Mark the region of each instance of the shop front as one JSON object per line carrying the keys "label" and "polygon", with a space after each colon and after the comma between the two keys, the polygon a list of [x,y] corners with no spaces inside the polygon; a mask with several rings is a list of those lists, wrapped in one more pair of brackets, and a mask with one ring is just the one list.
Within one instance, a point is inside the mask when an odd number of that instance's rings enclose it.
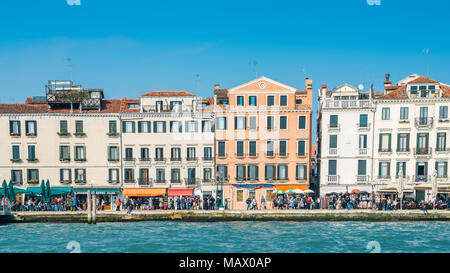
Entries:
{"label": "shop front", "polygon": [[[272,194],[274,191],[274,185],[270,184],[236,184],[234,185],[230,185],[224,186],[225,203],[229,206],[230,209],[234,209],[243,210],[247,209],[247,199],[256,199],[257,205],[257,209],[270,209],[272,206]],[[264,199],[265,205],[263,202]]]}
{"label": "shop front", "polygon": [[169,209],[189,209],[193,206],[194,194],[194,189],[168,189],[168,194],[167,192],[168,199]]}
{"label": "shop front", "polygon": [[[167,190],[166,188],[123,188],[123,196],[128,199],[132,199],[134,201],[136,209],[167,209],[168,203],[167,204],[168,199],[166,194]],[[122,203],[127,201],[123,198]]]}
{"label": "shop front", "polygon": [[115,202],[120,196],[120,192],[121,192],[120,188],[74,188],[73,190],[74,194],[74,198],[76,198],[78,203],[84,211],[87,207],[87,195],[88,191],[91,191],[91,194],[95,194],[97,198],[97,210],[115,210],[116,208]]}

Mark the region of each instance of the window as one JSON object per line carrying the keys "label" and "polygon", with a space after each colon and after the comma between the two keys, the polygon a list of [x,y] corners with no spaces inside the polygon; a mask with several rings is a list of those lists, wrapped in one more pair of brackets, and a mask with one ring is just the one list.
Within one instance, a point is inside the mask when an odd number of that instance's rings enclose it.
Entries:
{"label": "window", "polygon": [[337,135],[330,135],[329,138],[330,142],[329,143],[329,148],[334,149],[338,148],[337,147]]}
{"label": "window", "polygon": [[21,134],[20,125],[20,121],[10,121],[10,135],[13,136],[20,136]]}
{"label": "window", "polygon": [[108,161],[119,161],[119,147],[115,146],[112,146],[108,147]]}
{"label": "window", "polygon": [[366,114],[360,114],[360,127],[365,128],[369,127],[368,126],[368,115]]}
{"label": "window", "polygon": [[181,158],[181,149],[179,148],[171,148],[171,160],[174,161],[179,161]]}
{"label": "window", "polygon": [[155,104],[156,110],[156,112],[161,112],[163,109],[163,101],[158,101],[154,102],[157,104]]}
{"label": "window", "polygon": [[396,178],[398,178],[400,173],[401,170],[403,174],[402,176],[404,177],[402,178],[406,178],[406,162],[397,162],[396,167],[397,165],[396,172]]}
{"label": "window", "polygon": [[85,161],[86,159],[86,148],[83,146],[76,146],[75,149],[75,160],[78,161]]}
{"label": "window", "polygon": [[249,106],[257,106],[257,96],[249,96]]}
{"label": "window", "polygon": [[59,132],[62,134],[68,134],[68,124],[67,120],[60,120],[60,128]]}
{"label": "window", "polygon": [[447,119],[448,117],[448,106],[440,106],[439,111],[439,118],[442,119]]}
{"label": "window", "polygon": [[420,111],[419,124],[422,125],[426,125],[428,121],[428,107],[420,107]]}
{"label": "window", "polygon": [[249,119],[249,129],[252,130],[257,130],[257,117],[255,116],[250,116]]}
{"label": "window", "polygon": [[444,132],[439,132],[441,133],[437,133],[437,140],[436,151],[445,151],[446,149],[446,133]]}
{"label": "window", "polygon": [[243,190],[237,190],[236,193],[236,201],[239,202],[243,202]]}
{"label": "window", "polygon": [[421,97],[427,97],[428,95],[428,93],[427,86],[419,86],[420,96]]}
{"label": "window", "polygon": [[330,115],[330,128],[337,128],[338,126],[338,115]]}
{"label": "window", "polygon": [[437,175],[438,178],[447,178],[448,176],[447,171],[448,173],[448,162],[444,161],[446,162],[437,162],[435,163]]}
{"label": "window", "polygon": [[36,155],[36,149],[35,145],[28,145],[28,161],[35,161],[37,160]]}
{"label": "window", "polygon": [[61,147],[60,145],[60,160],[63,161],[70,161],[70,146],[66,145],[62,145]]}
{"label": "window", "polygon": [[119,182],[119,169],[109,169],[108,172],[108,182]]}
{"label": "window", "polygon": [[283,140],[280,140],[279,143],[279,156],[283,156],[281,157],[287,156],[287,141]]}
{"label": "window", "polygon": [[198,132],[198,122],[196,121],[186,121],[185,124],[185,132],[191,133],[194,132]]}
{"label": "window", "polygon": [[171,171],[171,183],[179,183],[181,180],[180,169],[178,168],[172,168]]}
{"label": "window", "polygon": [[267,151],[266,155],[269,156],[274,156],[274,141],[270,140],[268,140],[266,146],[267,144],[267,148],[266,151]]}
{"label": "window", "polygon": [[390,108],[386,107],[383,107],[382,110],[382,120],[390,120]]}
{"label": "window", "polygon": [[239,157],[243,157],[244,155],[244,142],[242,141],[237,141],[236,144],[236,156]]}
{"label": "window", "polygon": [[153,123],[153,127],[154,133],[166,133],[166,121],[154,121]]}
{"label": "window", "polygon": [[71,169],[60,169],[60,182],[63,183],[71,183]]}
{"label": "window", "polygon": [[296,164],[296,180],[306,180],[307,176],[307,165],[302,164],[298,164],[297,166]]}
{"label": "window", "polygon": [[366,175],[366,160],[358,160],[358,175]]}
{"label": "window", "polygon": [[39,173],[38,169],[28,169],[27,172],[27,181],[30,183],[38,183],[39,181]]}
{"label": "window", "polygon": [[75,121],[75,130],[76,128],[75,133],[77,135],[84,135],[83,126],[83,122],[82,120],[79,120]]}
{"label": "window", "polygon": [[249,198],[251,199],[255,198],[256,194],[255,190],[249,190]]}
{"label": "window", "polygon": [[204,168],[203,171],[203,181],[208,182],[210,182],[212,179],[212,169],[210,168]]}
{"label": "window", "polygon": [[119,133],[117,131],[117,121],[113,120],[110,120],[109,123],[109,134],[115,134]]}
{"label": "window", "polygon": [[225,142],[221,141],[219,141],[218,144],[218,156],[220,157],[224,157],[226,156],[225,147]]}
{"label": "window", "polygon": [[409,150],[409,133],[400,133],[399,135],[398,133],[397,146],[397,151],[400,152],[408,152]]}
{"label": "window", "polygon": [[287,106],[288,104],[287,99],[287,95],[280,95],[280,106]]}
{"label": "window", "polygon": [[265,165],[265,179],[268,180],[275,180],[276,170],[276,169],[275,165]]}
{"label": "window", "polygon": [[427,181],[428,166],[428,162],[416,162],[416,176],[415,180],[416,182],[423,181]]}
{"label": "window", "polygon": [[155,148],[155,161],[164,161],[164,148],[158,147],[159,148]]}
{"label": "window", "polygon": [[244,96],[237,96],[237,106],[244,106]]}
{"label": "window", "polygon": [[298,140],[297,145],[298,143],[297,148],[297,155],[300,156],[305,156],[306,154],[306,141],[304,140]]}
{"label": "window", "polygon": [[245,165],[236,165],[236,179],[237,181],[241,181],[245,180]]}
{"label": "window", "polygon": [[14,184],[22,184],[22,170],[11,170],[11,179]]}
{"label": "window", "polygon": [[400,110],[400,120],[408,120],[409,108],[407,107],[401,107]]}
{"label": "window", "polygon": [[86,169],[75,169],[75,183],[85,183],[87,181],[86,178]]}
{"label": "window", "polygon": [[367,135],[363,134],[365,135],[359,135],[359,149],[367,149]]}
{"label": "window", "polygon": [[217,120],[217,129],[222,130],[223,130],[227,129],[227,118],[225,117],[218,117]]}
{"label": "window", "polygon": [[124,133],[135,133],[135,122],[133,121],[123,121],[122,126],[123,127],[122,130]]}
{"label": "window", "polygon": [[187,150],[187,160],[196,160],[196,148],[194,147],[188,147]]}
{"label": "window", "polygon": [[287,116],[280,116],[280,129],[284,130],[287,129]]}
{"label": "window", "polygon": [[138,121],[138,133],[151,133],[151,124],[150,126],[151,122],[149,121]]}
{"label": "window", "polygon": [[165,169],[163,168],[156,168],[156,182],[162,183],[160,182],[165,182]]}
{"label": "window", "polygon": [[12,160],[15,162],[20,161],[20,146],[16,145],[13,145],[12,148]]}
{"label": "window", "polygon": [[248,178],[250,181],[254,181],[258,180],[258,166],[256,165],[249,165],[248,168]]}
{"label": "window", "polygon": [[266,196],[265,198],[267,202],[272,202],[273,200],[273,196],[272,198],[273,192],[273,190],[266,190]]}
{"label": "window", "polygon": [[181,133],[182,131],[182,122],[180,121],[170,121],[170,132],[173,133]]}
{"label": "window", "polygon": [[219,165],[218,167],[217,165],[217,170],[218,178],[220,181],[228,179],[228,169],[227,165]]}
{"label": "window", "polygon": [[255,157],[257,156],[257,152],[256,141],[249,141],[249,156],[251,157]]}
{"label": "window", "polygon": [[328,175],[337,175],[337,161],[335,160],[329,160],[328,169]]}
{"label": "window", "polygon": [[182,102],[180,101],[171,101],[170,104],[170,109],[171,111],[176,110],[178,111],[181,110]]}
{"label": "window", "polygon": [[127,182],[134,182],[134,169],[130,168],[125,168],[124,171],[124,181]]}
{"label": "window", "polygon": [[149,161],[150,157],[149,150],[149,148],[148,148],[144,147],[146,148],[141,148],[140,151],[140,160],[143,161]]}
{"label": "window", "polygon": [[235,117],[235,129],[237,130],[241,130],[246,129],[246,117]]}
{"label": "window", "polygon": [[267,106],[273,106],[275,105],[274,96],[270,95],[272,96],[267,96]]}
{"label": "window", "polygon": [[288,180],[288,166],[286,165],[278,165],[278,180]]}
{"label": "window", "polygon": [[267,116],[267,130],[274,130],[274,116]]}
{"label": "window", "polygon": [[204,147],[204,160],[212,160],[212,148],[210,147]]}
{"label": "window", "polygon": [[140,184],[144,184],[144,185],[148,184],[149,180],[149,169],[147,168],[140,168],[139,171],[139,180]]}
{"label": "window", "polygon": [[129,147],[128,147],[126,148],[125,149],[125,161],[134,161],[133,154],[133,148]]}
{"label": "window", "polygon": [[306,129],[306,116],[299,116],[298,119],[298,129]]}
{"label": "window", "polygon": [[195,184],[196,182],[196,168],[189,168],[187,169],[188,179],[188,184]]}
{"label": "window", "polygon": [[391,135],[390,133],[388,134],[380,134],[379,137],[379,151],[382,152],[390,152],[391,150]]}
{"label": "window", "polygon": [[418,133],[417,136],[417,152],[420,154],[424,154],[428,153],[428,142],[429,144],[428,138],[429,140],[429,134],[427,133]]}
{"label": "window", "polygon": [[37,125],[36,121],[27,121],[25,122],[26,130],[26,135],[29,136],[36,136],[37,134]]}
{"label": "window", "polygon": [[202,125],[202,132],[214,132],[214,125],[213,121],[209,120],[203,120],[201,121]]}
{"label": "window", "polygon": [[390,176],[390,162],[379,162],[379,177],[382,178],[389,178]]}
{"label": "window", "polygon": [[301,103],[302,105],[302,99],[296,99],[296,104],[300,105]]}

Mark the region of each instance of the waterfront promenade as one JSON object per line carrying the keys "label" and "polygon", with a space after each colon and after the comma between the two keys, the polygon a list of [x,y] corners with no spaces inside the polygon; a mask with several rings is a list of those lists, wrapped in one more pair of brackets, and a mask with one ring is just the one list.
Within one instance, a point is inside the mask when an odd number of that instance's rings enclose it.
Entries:
{"label": "waterfront promenade", "polygon": [[[143,221],[175,221],[198,222],[239,221],[296,221],[300,222],[309,221],[446,221],[450,220],[450,210],[430,210],[426,211],[420,210],[385,211],[373,210],[263,210],[247,211],[237,210],[215,211],[192,210],[190,211],[178,211],[155,210],[151,211],[132,211],[130,215],[123,211],[97,211],[97,222],[120,222]],[[87,213],[82,211],[78,212],[63,211],[65,212],[52,212],[20,212],[14,213],[15,222],[29,223],[34,222],[51,222],[60,223],[87,222]]]}

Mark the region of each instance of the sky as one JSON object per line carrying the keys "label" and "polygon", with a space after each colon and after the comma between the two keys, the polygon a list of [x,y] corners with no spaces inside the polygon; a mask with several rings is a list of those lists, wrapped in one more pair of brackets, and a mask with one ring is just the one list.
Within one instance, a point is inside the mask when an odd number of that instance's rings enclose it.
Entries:
{"label": "sky", "polygon": [[212,96],[214,84],[219,84],[223,88],[232,88],[262,75],[303,90],[305,76],[313,80],[315,113],[317,106],[317,89],[325,83],[332,88],[345,82],[357,86],[362,83],[367,90],[373,83],[376,91],[382,90],[385,73],[390,73],[394,83],[413,73],[424,75],[445,83],[450,83],[449,63],[450,59],[450,21],[448,17],[450,0],[310,0],[306,1],[294,0],[227,0],[153,1],[121,0],[2,0],[0,4],[0,102],[21,103],[27,96],[44,96],[46,81],[71,79],[87,88],[104,88],[106,98],[136,98],[147,92],[157,90],[184,90],[202,97]]}

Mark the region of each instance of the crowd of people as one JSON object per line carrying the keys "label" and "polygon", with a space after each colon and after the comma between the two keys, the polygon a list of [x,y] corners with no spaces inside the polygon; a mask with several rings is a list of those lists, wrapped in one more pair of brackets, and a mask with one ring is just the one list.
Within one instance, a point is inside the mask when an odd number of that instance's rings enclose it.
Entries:
{"label": "crowd of people", "polygon": [[118,198],[116,201],[116,210],[127,210],[129,213],[133,210],[153,210],[157,209],[170,210],[192,210],[190,209],[199,210],[217,210],[221,206],[222,206],[220,197],[218,195],[217,199],[212,196],[207,196],[203,198],[199,196],[174,196],[165,198],[161,197],[151,198],[126,198],[121,202]]}

